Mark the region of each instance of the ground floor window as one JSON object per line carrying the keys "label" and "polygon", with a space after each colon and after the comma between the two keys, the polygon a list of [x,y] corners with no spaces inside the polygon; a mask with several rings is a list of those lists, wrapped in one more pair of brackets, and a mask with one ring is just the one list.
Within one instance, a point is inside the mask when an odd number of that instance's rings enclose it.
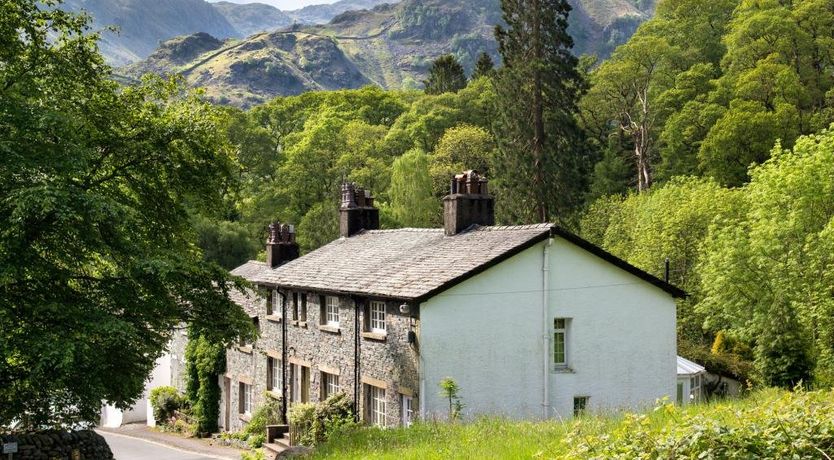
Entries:
{"label": "ground floor window", "polygon": [[366,412],[368,416],[368,422],[373,425],[383,427],[386,425],[386,389],[369,385],[365,385],[367,389],[366,394]]}
{"label": "ground floor window", "polygon": [[327,399],[328,397],[338,393],[341,391],[339,379],[338,375],[322,372],[322,400]]}
{"label": "ground floor window", "polygon": [[412,425],[413,421],[414,408],[413,407],[413,397],[403,394],[401,397],[402,424],[402,425],[407,427]]}
{"label": "ground floor window", "polygon": [[683,382],[677,382],[677,402],[679,405],[683,405],[684,401],[684,386]]}
{"label": "ground floor window", "polygon": [[281,360],[271,357],[267,357],[267,390],[278,392],[282,390],[282,371]]}
{"label": "ground floor window", "polygon": [[252,411],[252,386],[248,384],[241,382],[239,384],[239,414],[251,415]]}
{"label": "ground floor window", "polygon": [[575,396],[574,399],[574,416],[580,416],[585,414],[589,397],[587,396]]}
{"label": "ground floor window", "polygon": [[297,364],[292,364],[291,368],[292,376],[291,401],[304,403],[309,402],[310,382],[310,369],[309,367]]}

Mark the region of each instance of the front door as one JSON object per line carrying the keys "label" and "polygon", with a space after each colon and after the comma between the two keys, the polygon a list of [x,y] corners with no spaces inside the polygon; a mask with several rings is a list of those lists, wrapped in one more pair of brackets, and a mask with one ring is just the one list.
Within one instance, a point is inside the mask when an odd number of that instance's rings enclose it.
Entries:
{"label": "front door", "polygon": [[224,428],[226,431],[230,431],[230,419],[231,403],[230,405],[231,397],[231,379],[225,376],[224,381],[225,408],[224,415]]}

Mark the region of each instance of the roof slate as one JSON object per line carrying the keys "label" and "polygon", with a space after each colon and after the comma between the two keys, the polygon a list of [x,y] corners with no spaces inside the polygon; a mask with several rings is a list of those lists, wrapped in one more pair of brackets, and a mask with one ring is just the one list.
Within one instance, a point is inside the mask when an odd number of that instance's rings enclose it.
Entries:
{"label": "roof slate", "polygon": [[264,270],[250,280],[256,283],[291,288],[301,288],[329,292],[411,300],[423,300],[459,278],[467,277],[492,264],[509,257],[547,238],[553,226],[549,224],[540,225],[477,227],[453,236],[446,236],[442,229],[407,229],[366,231],[349,238],[342,238],[273,270]]}
{"label": "roof slate", "polygon": [[[260,303],[257,293],[250,289],[239,290],[234,288],[229,291],[229,297],[232,301],[241,306],[248,315],[252,318],[257,317]],[[229,272],[233,275],[239,276],[248,280],[252,279],[264,272],[268,271],[266,264],[262,262],[254,261],[250,261]]]}

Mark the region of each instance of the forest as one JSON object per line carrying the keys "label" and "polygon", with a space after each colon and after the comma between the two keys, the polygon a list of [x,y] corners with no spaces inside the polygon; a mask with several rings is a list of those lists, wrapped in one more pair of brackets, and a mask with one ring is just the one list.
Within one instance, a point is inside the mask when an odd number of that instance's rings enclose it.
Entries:
{"label": "forest", "polygon": [[[805,0],[796,2],[667,0],[659,3],[656,15],[604,63],[585,56],[576,62],[575,105],[569,112],[575,141],[545,147],[563,162],[543,167],[555,174],[546,193],[547,217],[643,269],[661,277],[668,258],[672,282],[691,294],[679,307],[679,347],[681,351],[750,382],[789,387],[802,383],[828,386],[834,383],[834,316],[832,253],[834,225],[834,133],[827,130],[834,118],[834,7],[825,0]],[[529,223],[541,220],[536,197],[524,196],[524,167],[507,161],[506,103],[518,95],[503,94],[502,74],[488,67],[466,82],[436,91],[385,91],[372,87],[279,98],[245,112],[228,108],[227,136],[237,152],[239,181],[226,192],[222,213],[197,218],[201,246],[208,257],[229,269],[262,251],[266,225],[274,220],[296,224],[303,251],[310,251],[337,237],[337,191],[342,180],[355,181],[372,190],[380,204],[383,228],[440,226],[442,201],[450,174],[471,168],[486,173],[494,187],[499,224]]]}

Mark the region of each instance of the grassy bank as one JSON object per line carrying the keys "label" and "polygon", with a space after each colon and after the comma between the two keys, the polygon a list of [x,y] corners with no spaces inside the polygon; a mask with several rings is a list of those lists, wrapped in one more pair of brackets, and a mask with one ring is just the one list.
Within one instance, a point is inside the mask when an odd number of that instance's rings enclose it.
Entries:
{"label": "grassy bank", "polygon": [[834,392],[828,391],[790,393],[776,390],[751,392],[745,399],[722,401],[682,408],[666,403],[647,413],[612,416],[594,415],[567,422],[521,422],[490,418],[479,419],[470,423],[451,424],[431,422],[421,423],[407,429],[360,429],[338,435],[314,453],[312,458],[329,459],[442,459],[613,458],[819,458],[834,457]]}

